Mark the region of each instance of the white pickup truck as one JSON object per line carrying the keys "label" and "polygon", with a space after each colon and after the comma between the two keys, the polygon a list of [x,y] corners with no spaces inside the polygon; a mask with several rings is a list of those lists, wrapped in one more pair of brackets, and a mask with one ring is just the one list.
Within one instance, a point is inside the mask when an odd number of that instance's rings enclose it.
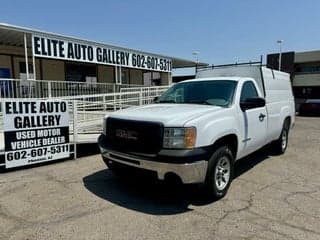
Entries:
{"label": "white pickup truck", "polygon": [[294,125],[295,117],[294,101],[288,74],[270,69],[262,66],[231,66],[233,67],[207,68],[198,71],[195,79],[184,81],[176,84],[156,100],[154,104],[130,108],[114,112],[104,119],[104,131],[98,140],[102,156],[109,169],[115,170],[124,165],[154,171],[161,180],[173,175],[179,177],[183,183],[203,183],[207,192],[214,198],[220,198],[226,194],[233,177],[235,161],[246,156],[267,144],[272,143],[273,149],[280,153],[284,153],[287,147],[289,130]]}

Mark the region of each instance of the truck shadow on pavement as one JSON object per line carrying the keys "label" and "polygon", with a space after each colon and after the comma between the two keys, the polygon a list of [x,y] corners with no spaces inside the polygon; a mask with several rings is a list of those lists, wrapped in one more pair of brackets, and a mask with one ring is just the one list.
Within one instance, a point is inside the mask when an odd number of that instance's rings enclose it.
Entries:
{"label": "truck shadow on pavement", "polygon": [[[111,170],[106,169],[94,173],[83,178],[84,186],[91,192],[97,196],[119,206],[129,209],[153,215],[170,215],[183,213],[193,210],[189,207],[193,205],[199,206],[213,203],[202,194],[200,185],[184,185],[176,181],[170,182],[159,181],[154,177],[140,171],[135,171],[125,172],[120,175],[114,174]],[[269,158],[271,152],[266,147],[236,162],[235,167],[235,174],[234,179],[255,167],[259,163]]]}

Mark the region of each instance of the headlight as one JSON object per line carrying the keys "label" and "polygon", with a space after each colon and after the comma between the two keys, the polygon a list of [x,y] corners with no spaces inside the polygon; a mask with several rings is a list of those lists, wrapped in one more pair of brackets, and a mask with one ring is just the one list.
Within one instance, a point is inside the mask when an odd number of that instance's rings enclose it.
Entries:
{"label": "headlight", "polygon": [[103,118],[103,134],[106,135],[107,135],[107,118]]}
{"label": "headlight", "polygon": [[163,145],[164,148],[192,148],[195,146],[196,138],[196,128],[194,127],[190,127],[186,128],[164,128],[164,132]]}

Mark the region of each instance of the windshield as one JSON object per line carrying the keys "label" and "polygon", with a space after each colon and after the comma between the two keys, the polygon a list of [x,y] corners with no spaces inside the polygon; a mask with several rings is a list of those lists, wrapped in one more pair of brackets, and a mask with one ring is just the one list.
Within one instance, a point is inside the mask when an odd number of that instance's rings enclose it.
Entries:
{"label": "windshield", "polygon": [[228,80],[209,80],[207,81],[196,81],[179,83],[175,85],[170,88],[161,96],[156,100],[156,103],[181,103],[202,104],[213,105],[227,107],[232,103],[233,97],[237,83],[236,81]]}

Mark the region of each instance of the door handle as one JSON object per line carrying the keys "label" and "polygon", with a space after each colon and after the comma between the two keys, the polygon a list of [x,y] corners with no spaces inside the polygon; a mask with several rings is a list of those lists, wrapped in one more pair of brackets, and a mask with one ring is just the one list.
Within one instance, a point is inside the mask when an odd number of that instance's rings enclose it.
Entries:
{"label": "door handle", "polygon": [[262,122],[266,116],[266,115],[261,113],[259,116],[259,120]]}

